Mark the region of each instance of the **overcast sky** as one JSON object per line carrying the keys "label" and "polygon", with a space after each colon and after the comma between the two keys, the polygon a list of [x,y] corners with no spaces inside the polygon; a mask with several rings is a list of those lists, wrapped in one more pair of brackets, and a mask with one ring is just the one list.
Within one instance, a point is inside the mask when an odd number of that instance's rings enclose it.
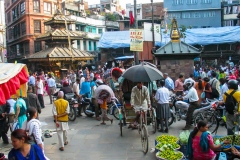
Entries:
{"label": "overcast sky", "polygon": [[[122,8],[126,8],[126,4],[128,3],[132,3],[133,5],[134,1],[135,0],[120,0],[120,6],[121,4]],[[89,5],[96,4],[100,4],[100,0],[87,0]],[[152,1],[150,0],[137,0],[137,3],[141,4],[142,3],[149,3]],[[163,2],[163,0],[153,0],[153,2]]]}

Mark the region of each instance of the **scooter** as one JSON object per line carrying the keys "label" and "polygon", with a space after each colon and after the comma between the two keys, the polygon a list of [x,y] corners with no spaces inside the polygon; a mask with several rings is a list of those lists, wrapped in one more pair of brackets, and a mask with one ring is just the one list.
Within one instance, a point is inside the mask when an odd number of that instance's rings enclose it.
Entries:
{"label": "scooter", "polygon": [[[95,108],[96,106],[93,104],[93,103],[91,98],[82,98],[81,103],[83,110],[83,111],[87,117],[93,117],[95,114]],[[99,108],[101,107],[97,106],[98,107],[99,107],[98,112],[99,110],[99,115],[101,115],[101,109]]]}
{"label": "scooter", "polygon": [[[182,120],[186,120],[187,116],[187,112],[190,105],[190,104],[181,100],[178,99],[181,97],[177,97],[174,95],[172,95],[171,98],[170,106],[171,118],[169,118],[169,126],[173,124],[174,121],[175,123],[177,119],[178,121]],[[193,118],[192,116],[193,124],[198,113],[201,113],[210,109],[215,102],[216,101],[210,101],[212,102],[207,101],[207,103],[202,103],[200,106],[200,108],[195,109],[193,113]]]}
{"label": "scooter", "polygon": [[68,117],[70,121],[75,121],[78,111],[77,112],[78,108],[78,104],[79,106],[78,102],[74,97],[75,94],[73,93],[67,93],[69,94],[65,94],[66,100],[69,102],[70,112],[68,116]]}

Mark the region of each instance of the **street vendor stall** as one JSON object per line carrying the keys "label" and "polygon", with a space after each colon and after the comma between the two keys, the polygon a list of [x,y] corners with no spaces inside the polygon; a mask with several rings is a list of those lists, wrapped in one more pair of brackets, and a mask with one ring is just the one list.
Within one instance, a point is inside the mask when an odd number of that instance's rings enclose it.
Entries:
{"label": "street vendor stall", "polygon": [[0,105],[5,104],[8,99],[12,96],[18,95],[16,96],[20,97],[20,93],[22,97],[26,97],[27,93],[28,72],[28,70],[26,64],[22,64],[6,63],[0,63]]}

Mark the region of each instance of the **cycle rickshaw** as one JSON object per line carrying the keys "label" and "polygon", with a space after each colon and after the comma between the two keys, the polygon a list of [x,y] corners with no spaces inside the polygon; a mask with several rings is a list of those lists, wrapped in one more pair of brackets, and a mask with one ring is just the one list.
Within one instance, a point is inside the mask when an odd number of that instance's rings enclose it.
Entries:
{"label": "cycle rickshaw", "polygon": [[[145,63],[142,63],[142,64],[131,67],[127,70],[124,72],[123,77],[125,78],[121,86],[123,94],[123,106],[119,108],[119,117],[120,135],[122,136],[123,134],[122,129],[124,124],[129,123],[133,123],[135,119],[135,112],[130,103],[131,95],[131,91],[134,86],[136,86],[137,82],[147,82],[144,84],[150,88],[150,93],[149,91],[150,94],[152,89],[153,83],[152,85],[152,81],[158,80],[162,78],[162,73],[156,69],[156,68]],[[138,131],[141,137],[141,140],[143,151],[146,154],[148,151],[148,133],[147,124],[151,124],[153,131],[153,133],[155,133],[157,129],[157,124],[155,108],[153,107],[148,108],[150,109],[144,110],[141,106],[140,109],[140,118],[138,127]],[[146,73],[146,68],[154,71],[156,73],[155,76],[148,75],[147,71]],[[134,72],[133,72],[131,71],[136,70],[140,72]],[[153,72],[149,73],[153,75]],[[142,76],[137,75],[140,73],[141,75]],[[150,95],[152,98],[151,94]]]}

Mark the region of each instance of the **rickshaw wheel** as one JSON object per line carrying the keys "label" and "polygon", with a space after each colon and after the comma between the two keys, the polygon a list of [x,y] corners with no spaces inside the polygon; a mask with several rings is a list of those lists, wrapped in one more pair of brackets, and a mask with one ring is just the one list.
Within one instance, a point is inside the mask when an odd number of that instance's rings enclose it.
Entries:
{"label": "rickshaw wheel", "polygon": [[145,124],[142,125],[141,136],[141,141],[144,154],[146,154],[148,151],[148,137],[147,128]]}

